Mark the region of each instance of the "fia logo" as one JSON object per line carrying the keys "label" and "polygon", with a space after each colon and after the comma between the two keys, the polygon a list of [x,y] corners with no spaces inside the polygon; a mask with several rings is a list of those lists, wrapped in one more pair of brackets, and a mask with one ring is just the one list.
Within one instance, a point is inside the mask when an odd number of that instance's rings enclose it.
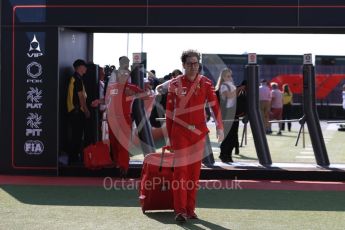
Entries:
{"label": "fia logo", "polygon": [[42,154],[44,150],[44,146],[42,142],[38,140],[27,140],[24,144],[24,151],[29,155],[40,155]]}
{"label": "fia logo", "polygon": [[27,99],[26,108],[35,109],[41,109],[42,106],[42,102],[41,104],[40,101],[42,98],[42,90],[40,90],[36,87],[30,87],[30,89],[31,90],[27,91]]}
{"label": "fia logo", "polygon": [[36,113],[29,113],[29,116],[25,119],[27,119],[27,123],[26,123],[28,127],[30,128],[26,129],[26,136],[41,136],[42,130],[40,127],[40,126],[42,123],[42,116],[41,116]]}
{"label": "fia logo", "polygon": [[31,58],[38,58],[39,56],[43,56],[43,53],[41,52],[40,45],[37,39],[35,33],[34,36],[31,42],[30,43],[29,52],[28,50],[27,56]]}

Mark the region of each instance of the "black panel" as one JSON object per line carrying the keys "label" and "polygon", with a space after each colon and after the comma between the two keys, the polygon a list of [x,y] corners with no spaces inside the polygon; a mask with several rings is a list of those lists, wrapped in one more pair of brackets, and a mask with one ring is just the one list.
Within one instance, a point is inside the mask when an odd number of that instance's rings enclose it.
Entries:
{"label": "black panel", "polygon": [[257,63],[261,65],[302,65],[303,63],[303,56],[301,55],[258,55],[257,58]]}
{"label": "black panel", "polygon": [[344,67],[345,63],[345,56],[340,56],[322,55],[316,55],[315,58],[315,64],[318,65],[322,65],[333,66],[338,65],[336,66],[343,65]]}
{"label": "black panel", "polygon": [[297,25],[297,10],[293,8],[292,9],[286,8],[282,9],[268,8],[218,8],[186,8],[188,9],[180,8],[153,8],[149,10],[148,21],[150,26],[174,26],[189,27],[187,26],[196,27],[205,27],[210,26],[221,27],[225,26],[230,27],[253,27],[257,26],[274,27],[291,27]]}
{"label": "black panel", "polygon": [[[109,6],[102,8],[47,8],[47,14],[48,16],[47,21],[49,25],[57,25],[80,26],[97,26],[101,27],[110,26],[120,26],[124,27],[139,26],[144,26],[147,24],[146,19],[146,8],[118,8],[115,6]],[[61,17],[61,13],[63,13],[64,17]]]}
{"label": "black panel", "polygon": [[300,5],[311,6],[323,5],[334,6],[344,5],[344,1],[342,0],[299,0]]}
{"label": "black panel", "polygon": [[92,64],[91,63],[87,65],[87,71],[86,73],[82,78],[85,88],[87,96],[86,101],[87,106],[89,111],[90,111],[90,118],[87,120],[86,125],[84,137],[84,146],[88,146],[88,145],[96,143],[99,139],[99,109],[97,108],[91,107],[91,104],[93,100],[99,99],[99,90],[98,69],[98,65]]}
{"label": "black panel", "polygon": [[207,0],[196,1],[190,0],[186,1],[180,0],[175,1],[149,0],[122,0],[118,1],[94,0],[13,0],[9,1],[2,1],[4,18],[1,23],[10,25],[12,20],[12,5],[32,5],[47,4],[49,7],[39,9],[18,7],[16,20],[25,23],[43,23],[50,26],[56,25],[87,27],[94,26],[101,27],[114,26],[128,28],[142,26],[151,26],[151,30],[157,26],[162,26],[163,32],[167,26],[175,27],[169,32],[177,31],[179,27],[212,27],[213,29],[221,27],[232,28],[238,31],[263,32],[277,31],[294,32],[321,32],[342,33],[338,27],[344,27],[345,20],[342,16],[345,12],[344,1],[291,0],[279,1],[232,0],[234,1],[220,0],[213,1]]}
{"label": "black panel", "polygon": [[147,5],[148,0],[46,0],[47,4],[52,5]]}
{"label": "black panel", "polygon": [[300,0],[300,5],[305,6],[300,8],[299,25],[305,27],[305,26],[310,27],[335,27],[339,26],[344,27],[345,25],[345,19],[343,16],[345,12],[345,7],[344,9],[345,2],[341,0],[332,0],[328,1],[322,0]]}
{"label": "black panel", "polygon": [[17,28],[15,32],[15,39],[14,74],[12,75],[14,83],[12,86],[14,90],[13,107],[14,105],[14,113],[11,121],[14,125],[13,134],[14,137],[13,144],[14,149],[12,153],[13,157],[13,167],[18,168],[35,167],[39,168],[52,167],[56,167],[57,145],[57,88],[57,68],[56,64],[57,60],[57,31],[47,30],[39,30],[36,28],[29,28]]}
{"label": "black panel", "polygon": [[201,6],[205,5],[214,6],[297,6],[299,1],[297,0],[279,0],[281,1],[271,0],[260,1],[254,0],[230,0],[232,1],[226,0],[197,0],[199,1],[191,0],[149,0],[149,4],[150,6],[155,5],[188,5]]}
{"label": "black panel", "polygon": [[300,15],[299,24],[300,26],[317,27],[344,27],[345,23],[345,19],[343,16],[345,13],[345,8],[312,8],[308,9],[300,9]]}
{"label": "black panel", "polygon": [[90,7],[61,5],[44,8],[16,8],[16,24],[28,25],[32,26],[41,23],[51,26],[81,26],[85,27],[94,26],[104,27],[105,26],[124,26],[128,27],[133,26],[143,26],[147,24],[146,17],[146,7],[131,7],[125,8],[114,5],[101,7],[101,6],[94,8]]}
{"label": "black panel", "polygon": [[[164,1],[154,0],[150,2],[150,7],[148,13],[148,17],[149,25],[160,26],[164,25],[169,26],[212,26],[219,27],[223,26],[234,27],[251,27],[258,26],[269,27],[273,26],[278,27],[296,26],[298,17],[297,0],[291,1],[256,1],[240,0],[228,1],[224,0],[208,1],[209,0],[195,1],[190,0],[186,1],[181,0],[175,1]],[[161,8],[152,7],[156,5],[166,6]]]}
{"label": "black panel", "polygon": [[67,93],[68,81],[70,77],[74,72],[72,64],[77,59],[83,59],[87,61],[92,61],[87,59],[88,55],[87,51],[89,46],[88,41],[88,37],[89,35],[83,32],[62,28],[60,28],[59,37],[58,50],[59,48],[59,57],[58,61],[59,71],[59,103],[58,103],[60,111],[59,114],[59,132],[60,140],[59,144],[60,148],[59,152],[67,152],[67,146],[69,133],[68,126],[67,110],[66,103]]}
{"label": "black panel", "polygon": [[1,56],[0,54],[1,62],[0,84],[1,90],[0,103],[1,107],[0,114],[0,138],[0,172],[5,172],[10,170],[11,160],[11,121],[11,86],[11,80],[10,76],[11,66],[11,59],[8,57],[11,57],[11,45],[12,47],[10,28],[2,28],[1,33]]}

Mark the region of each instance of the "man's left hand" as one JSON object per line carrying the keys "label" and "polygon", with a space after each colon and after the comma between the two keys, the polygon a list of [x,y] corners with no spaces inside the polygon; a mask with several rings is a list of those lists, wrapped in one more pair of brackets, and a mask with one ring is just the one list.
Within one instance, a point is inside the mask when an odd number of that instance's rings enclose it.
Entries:
{"label": "man's left hand", "polygon": [[221,129],[217,129],[217,138],[219,143],[223,141],[224,139],[224,131]]}

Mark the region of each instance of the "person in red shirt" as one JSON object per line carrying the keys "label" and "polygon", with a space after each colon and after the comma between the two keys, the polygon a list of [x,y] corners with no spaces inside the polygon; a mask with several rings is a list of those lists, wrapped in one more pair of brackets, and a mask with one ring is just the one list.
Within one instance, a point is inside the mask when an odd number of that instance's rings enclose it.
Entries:
{"label": "person in red shirt", "polygon": [[114,164],[119,167],[121,176],[125,178],[129,167],[129,152],[132,133],[132,125],[131,112],[133,100],[138,97],[143,97],[147,96],[147,93],[136,85],[129,83],[128,80],[130,76],[130,71],[126,69],[119,69],[117,72],[116,82],[108,85],[106,93],[105,99],[96,100],[93,102],[93,106],[103,103],[107,104],[107,117],[109,129],[109,138],[113,156]]}
{"label": "person in red shirt", "polygon": [[200,59],[200,55],[197,51],[191,50],[183,51],[181,58],[183,67],[186,73],[177,77],[170,82],[168,90],[166,110],[166,125],[171,146],[174,152],[174,172],[172,185],[174,201],[175,220],[180,223],[186,222],[187,218],[196,219],[197,215],[195,213],[196,195],[202,159],[205,146],[205,137],[209,131],[206,125],[205,108],[206,102],[208,102],[214,113],[216,120],[216,124],[218,141],[222,141],[224,136],[222,120],[217,99],[213,85],[210,79],[199,74]]}

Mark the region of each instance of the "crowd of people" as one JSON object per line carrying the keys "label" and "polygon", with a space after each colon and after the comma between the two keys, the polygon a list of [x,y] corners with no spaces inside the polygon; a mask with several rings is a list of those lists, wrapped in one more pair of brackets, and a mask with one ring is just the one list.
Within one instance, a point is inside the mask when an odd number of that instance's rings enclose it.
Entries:
{"label": "crowd of people", "polygon": [[[156,103],[151,113],[150,122],[153,127],[160,127],[162,123],[157,121],[157,117],[166,117],[168,90],[170,85],[174,82],[176,77],[186,75],[189,66],[183,66],[185,73],[184,75],[181,70],[176,69],[162,78],[157,78],[156,74],[154,70],[147,71],[147,76],[144,90],[130,83],[130,59],[124,55],[119,58],[119,68],[117,69],[113,66],[100,67],[98,72],[99,80],[99,99],[92,102],[91,108],[99,107],[103,120],[108,120],[119,116],[118,111],[120,101],[116,101],[114,95],[119,95],[122,99],[127,101],[122,102],[122,114],[126,122],[124,122],[127,131],[121,133],[127,133],[126,138],[130,139],[131,127],[132,127],[131,106],[134,98],[133,95],[146,92],[156,95]],[[233,162],[232,153],[238,155],[240,151],[239,149],[238,132],[240,118],[246,116],[245,111],[238,113],[239,107],[245,107],[245,101],[238,102],[238,99],[241,94],[245,97],[246,91],[246,80],[239,85],[234,84],[233,74],[231,68],[224,68],[220,73],[215,87],[215,91],[217,96],[224,125],[225,138],[220,145],[220,158],[222,162]],[[74,74],[70,77],[67,96],[67,109],[71,126],[71,137],[69,145],[69,157],[71,163],[81,160],[81,155],[83,147],[83,128],[87,120],[90,116],[89,106],[86,105],[87,91],[86,93],[82,78],[87,71],[87,64],[82,60],[78,59],[73,64],[74,70]],[[259,89],[259,106],[266,134],[272,134],[272,124],[268,121],[273,120],[290,120],[293,95],[288,84],[281,85],[281,91],[278,84],[274,82],[268,84],[267,80],[262,80]],[[115,128],[110,127],[108,130],[111,147],[119,152],[124,152],[127,147],[120,149],[124,145],[119,144],[113,134]],[[281,135],[285,128],[285,122],[278,122],[278,128],[277,135]],[[120,165],[125,173],[128,168],[128,163]],[[291,132],[291,122],[287,122],[287,130]],[[118,161],[128,162],[128,150],[124,161],[120,159]],[[112,93],[120,90],[124,92],[125,95]],[[209,101],[206,101],[207,109],[209,108]],[[198,65],[198,74],[200,74],[200,65]],[[132,95],[132,100],[125,99]],[[114,119],[110,123],[115,124]],[[106,115],[111,113],[113,116]],[[206,110],[210,116],[209,110]],[[112,103],[113,107],[109,106]],[[109,98],[113,99],[111,102]]]}
{"label": "crowd of people", "polygon": [[[233,161],[232,154],[240,154],[238,135],[239,123],[246,120],[246,80],[239,85],[235,85],[232,69],[228,67],[220,71],[218,80],[215,87],[210,79],[202,75],[200,71],[200,54],[194,50],[187,50],[182,53],[181,59],[183,71],[176,69],[162,78],[157,78],[154,70],[147,71],[147,76],[143,89],[136,85],[131,83],[130,60],[125,56],[119,57],[119,68],[108,66],[104,68],[99,68],[98,76],[100,81],[99,98],[92,101],[91,107],[99,109],[107,123],[113,162],[120,169],[121,175],[125,176],[129,167],[129,149],[132,133],[132,122],[131,107],[134,99],[139,98],[145,99],[151,95],[159,97],[159,105],[163,114],[156,111],[154,117],[161,116],[166,117],[166,126],[168,137],[174,156],[174,167],[173,180],[178,182],[180,186],[173,190],[174,199],[175,221],[184,222],[188,219],[198,218],[195,211],[197,188],[203,154],[205,150],[205,141],[208,135],[206,105],[213,111],[208,114],[212,114],[216,127],[217,138],[220,143],[220,160],[227,163]],[[72,163],[79,160],[83,149],[83,129],[90,115],[90,108],[87,104],[87,94],[83,81],[83,77],[87,71],[87,64],[82,60],[78,59],[73,63],[74,73],[69,80],[67,96],[67,109],[72,130],[69,148],[69,156]],[[279,85],[278,83],[262,80],[259,87],[259,107],[266,134],[273,134],[271,120],[277,120],[278,128],[275,134],[282,135],[286,128],[291,132],[291,110],[293,99],[293,94],[288,84]],[[192,186],[188,189],[184,189],[185,182],[190,182]],[[345,106],[345,84],[343,90],[344,110]],[[151,122],[155,127],[154,118]],[[151,116],[155,113],[153,108]]]}
{"label": "crowd of people", "polygon": [[[81,59],[76,60],[73,64],[74,74],[68,78],[67,99],[67,108],[69,132],[68,144],[67,148],[69,165],[80,164],[83,162],[83,149],[96,140],[86,140],[89,132],[88,128],[90,121],[91,111],[97,109],[100,113],[103,123],[100,131],[104,133],[99,139],[109,139],[112,152],[116,153],[111,155],[115,163],[125,175],[128,169],[129,157],[128,148],[132,133],[132,103],[135,98],[140,97],[146,99],[149,95],[156,94],[159,98],[158,102],[161,113],[157,114],[158,108],[154,108],[151,113],[152,117],[151,122],[153,126],[157,126],[155,118],[165,116],[165,106],[169,82],[177,76],[182,74],[181,70],[176,69],[162,78],[157,78],[154,70],[147,71],[145,81],[145,89],[143,90],[131,83],[130,59],[126,56],[119,57],[119,67],[112,66],[98,67],[99,91],[99,97],[91,102],[88,96],[85,77],[90,64]],[[118,122],[123,118],[123,122]],[[120,130],[116,127],[119,126]]]}
{"label": "crowd of people", "polygon": [[[285,129],[285,123],[287,123],[288,131],[291,132],[291,122],[287,120],[292,120],[291,119],[291,110],[293,99],[293,94],[288,84],[282,85],[282,90],[279,89],[279,85],[275,82],[270,82],[271,88],[268,85],[267,80],[262,80],[259,89],[259,96],[260,110],[266,132],[266,134],[273,134],[272,128],[272,124],[268,121],[273,120],[277,120],[278,128],[277,135],[282,135],[282,131],[286,130]],[[283,120],[288,122],[279,122]]]}

